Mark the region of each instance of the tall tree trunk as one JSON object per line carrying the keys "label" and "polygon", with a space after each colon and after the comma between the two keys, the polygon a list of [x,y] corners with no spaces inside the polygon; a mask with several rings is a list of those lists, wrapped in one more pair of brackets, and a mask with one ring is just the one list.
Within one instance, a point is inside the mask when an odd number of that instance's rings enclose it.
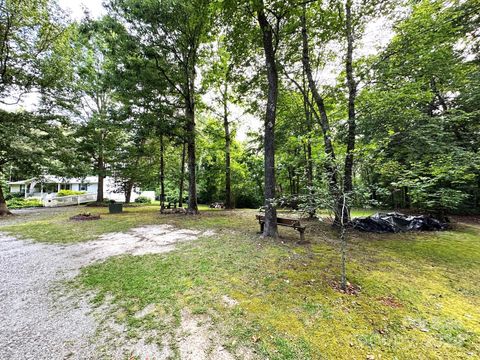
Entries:
{"label": "tall tree trunk", "polygon": [[12,215],[12,213],[8,210],[5,198],[4,199],[3,189],[1,185],[0,186],[0,216]]}
{"label": "tall tree trunk", "polygon": [[129,180],[126,185],[125,188],[125,203],[129,204],[131,201],[131,196],[133,188],[133,181]]}
{"label": "tall tree trunk", "polygon": [[303,92],[303,102],[306,122],[309,135],[308,134],[305,153],[306,161],[306,168],[307,184],[308,192],[310,196],[310,205],[308,210],[309,218],[312,219],[314,218],[316,212],[316,208],[314,198],[315,194],[313,186],[313,160],[312,156],[311,133],[313,125],[312,120],[312,112],[310,109],[310,102],[307,82],[305,78],[305,72],[303,68],[302,84]]}
{"label": "tall tree trunk", "polygon": [[231,154],[230,150],[231,140],[231,136],[229,127],[228,110],[228,84],[225,80],[224,89],[223,99],[224,115],[224,120],[223,118],[225,137],[225,209],[231,209],[234,207],[233,205],[231,189]]}
{"label": "tall tree trunk", "polygon": [[180,208],[183,207],[183,194],[184,188],[185,168],[186,146],[186,142],[183,142],[182,151],[181,165],[180,174],[179,193],[178,203]]}
{"label": "tall tree trunk", "polygon": [[273,31],[264,12],[263,1],[259,1],[261,5],[257,12],[257,18],[262,32],[262,36],[266,65],[268,81],[268,94],[266,114],[265,118],[264,155],[265,179],[264,198],[265,196],[265,223],[263,235],[267,237],[278,237],[276,210],[273,203],[275,196],[275,155],[274,138],[278,93],[278,73],[275,58],[275,53],[273,45]]}
{"label": "tall tree trunk", "polygon": [[[348,124],[347,147],[344,168],[344,194],[348,197],[353,192],[353,170],[355,145],[356,125],[356,120],[355,103],[357,91],[357,85],[353,75],[353,50],[354,40],[352,24],[352,13],[351,15],[352,0],[347,0],[345,5],[346,21],[347,54],[346,59],[346,72],[348,92]],[[347,211],[344,212],[344,223],[348,223],[350,219],[350,206],[347,201],[346,207]]]}
{"label": "tall tree trunk", "polygon": [[311,113],[308,104],[308,99],[304,98],[304,108],[307,126],[307,129],[309,133],[307,140],[305,151],[306,165],[307,186],[309,189],[309,191],[312,191],[313,183],[313,168],[312,149],[310,135],[312,129],[311,118]]}
{"label": "tall tree trunk", "polygon": [[162,213],[165,207],[165,186],[164,182],[165,178],[165,173],[164,150],[164,146],[163,135],[160,135],[160,210]]}
{"label": "tall tree trunk", "polygon": [[104,173],[105,167],[102,155],[101,157],[100,155],[97,162],[98,180],[97,193],[97,197],[96,201],[100,203],[104,201],[104,181],[105,175]]}
{"label": "tall tree trunk", "polygon": [[195,142],[195,121],[194,104],[192,100],[187,106],[186,112],[187,126],[187,144],[188,166],[189,177],[188,198],[188,205],[187,214],[198,214],[197,196],[196,189],[196,165]]}
{"label": "tall tree trunk", "polygon": [[330,195],[334,198],[335,221],[338,225],[339,220],[338,215],[341,208],[341,198],[338,187],[338,180],[335,168],[335,154],[331,137],[331,131],[328,117],[323,99],[318,90],[313,77],[310,62],[308,36],[306,18],[306,6],[304,5],[303,13],[301,17],[302,30],[302,62],[304,71],[307,78],[309,88],[312,94],[315,103],[319,111],[320,115],[318,119],[322,130],[324,142],[324,149],[327,158],[326,169],[328,178]]}

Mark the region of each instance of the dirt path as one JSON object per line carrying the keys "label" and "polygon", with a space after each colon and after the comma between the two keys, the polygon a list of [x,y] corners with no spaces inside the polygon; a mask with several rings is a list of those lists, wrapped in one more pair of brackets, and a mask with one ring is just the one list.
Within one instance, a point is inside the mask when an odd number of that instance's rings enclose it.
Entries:
{"label": "dirt path", "polygon": [[0,226],[8,226],[32,221],[43,220],[48,219],[58,214],[64,214],[68,212],[72,212],[72,214],[77,214],[85,211],[86,207],[84,206],[70,206],[68,207],[50,207],[18,209],[10,210],[15,216],[8,216],[0,217]]}
{"label": "dirt path", "polygon": [[[117,255],[125,254],[140,255],[150,253],[161,253],[173,250],[178,242],[195,240],[200,236],[209,234],[198,231],[176,229],[169,225],[137,227],[126,233],[117,233],[107,234],[92,242],[64,246],[43,244],[20,240],[0,233],[0,347],[3,359],[81,359],[120,358],[118,340],[111,350],[108,343],[99,344],[97,315],[89,304],[89,295],[77,293],[73,290],[64,286],[64,282],[75,277],[83,266]],[[139,344],[130,353],[142,358],[156,359],[150,354],[157,350],[159,359],[172,355],[165,349],[149,349],[149,345]],[[207,358],[207,354],[194,354],[191,349],[187,349],[185,359],[200,359]],[[101,338],[108,339],[108,334],[102,334]],[[233,358],[224,353],[226,359]],[[97,352],[101,346],[102,352]]]}

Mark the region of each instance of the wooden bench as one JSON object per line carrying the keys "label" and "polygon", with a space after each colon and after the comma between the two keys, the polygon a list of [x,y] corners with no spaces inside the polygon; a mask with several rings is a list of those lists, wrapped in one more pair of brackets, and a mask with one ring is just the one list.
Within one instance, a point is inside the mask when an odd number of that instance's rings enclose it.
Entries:
{"label": "wooden bench", "polygon": [[[299,220],[294,219],[278,218],[277,216],[277,225],[281,226],[290,227],[300,232],[300,242],[303,243],[305,242],[304,237],[304,233],[306,228],[305,226],[301,226],[301,224]],[[256,215],[256,219],[259,221],[261,233],[263,233],[264,229],[265,221],[265,216],[261,215]]]}

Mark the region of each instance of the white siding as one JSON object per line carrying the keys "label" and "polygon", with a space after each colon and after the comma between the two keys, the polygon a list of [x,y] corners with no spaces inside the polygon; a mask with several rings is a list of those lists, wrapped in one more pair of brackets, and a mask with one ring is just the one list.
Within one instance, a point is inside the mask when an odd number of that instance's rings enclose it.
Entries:
{"label": "white siding", "polygon": [[[44,181],[43,196],[46,200],[55,198],[58,187],[59,189],[59,184],[69,184],[70,189],[76,191],[80,191],[80,184],[87,184],[86,194],[96,194],[98,189],[98,178],[95,176],[90,176],[83,178],[69,179],[65,179],[53,176],[47,176],[42,180]],[[125,196],[123,192],[116,192],[115,179],[112,177],[106,177],[104,180],[104,198],[114,200],[120,202],[125,202]],[[153,201],[155,198],[155,193],[152,191],[145,191],[140,194],[140,189],[136,188],[132,191],[131,198],[132,203],[139,195],[151,198]],[[11,184],[10,187],[12,193],[19,193],[21,189],[21,184]],[[29,195],[42,196],[39,192],[40,187],[40,183],[38,183],[35,193]]]}
{"label": "white siding", "polygon": [[95,194],[97,193],[98,185],[97,183],[93,184],[88,184],[87,191],[87,193],[91,194]]}

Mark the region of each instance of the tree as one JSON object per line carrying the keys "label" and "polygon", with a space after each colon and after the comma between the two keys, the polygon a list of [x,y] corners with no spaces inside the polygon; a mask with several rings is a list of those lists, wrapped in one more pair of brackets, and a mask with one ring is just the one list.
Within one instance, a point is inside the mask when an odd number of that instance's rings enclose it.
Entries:
{"label": "tree", "polygon": [[[356,130],[356,111],[355,109],[357,93],[357,83],[354,77],[353,61],[354,41],[354,24],[352,12],[353,2],[352,0],[346,0],[345,5],[345,34],[347,46],[345,61],[345,67],[348,92],[348,129],[346,155],[345,156],[343,190],[344,195],[342,201],[342,210],[341,215],[345,217],[341,220],[342,226],[350,220],[350,207],[346,202],[347,196],[350,196],[353,190],[353,172]],[[341,286],[344,286],[343,281]]]}
{"label": "tree", "polygon": [[[116,102],[117,122],[123,125],[123,134],[126,141],[116,146],[120,149],[121,157],[115,161],[115,177],[120,180],[122,189],[126,191],[127,200],[129,199],[133,186],[141,184],[151,188],[153,183],[160,184],[160,206],[163,211],[165,199],[165,144],[169,138],[181,136],[175,129],[174,109],[168,104],[168,83],[163,76],[159,76],[155,61],[145,55],[142,51],[142,47],[120,22],[110,17],[105,17],[101,23],[101,30],[107,44],[108,56],[115,65],[110,75],[109,81],[114,88],[114,95]],[[147,163],[144,158],[149,156],[156,161],[153,167],[154,171],[142,165]],[[153,181],[152,173],[156,174]],[[159,149],[152,149],[156,145]]]}
{"label": "tree", "polygon": [[[320,93],[314,79],[311,64],[309,38],[307,24],[307,16],[306,5],[304,5],[303,12],[301,16],[302,51],[302,61],[303,69],[307,79],[309,88],[312,94],[313,99],[317,108],[316,109],[310,104],[311,109],[319,121],[323,135],[324,145],[324,149],[326,156],[326,164],[325,166],[328,178],[328,183],[331,195],[335,199],[340,200],[339,191],[339,186],[337,173],[335,170],[335,165],[336,157],[332,139],[332,133],[324,99]],[[337,216],[342,211],[335,211],[336,218],[335,221],[338,222]],[[338,205],[341,206],[339,200]]]}
{"label": "tree", "polygon": [[[231,172],[231,145],[232,141],[230,113],[229,106],[233,101],[232,90],[231,84],[234,79],[233,72],[234,63],[233,63],[229,52],[224,43],[225,39],[219,39],[217,42],[218,49],[216,51],[217,58],[209,70],[205,75],[204,81],[207,87],[211,88],[219,96],[214,99],[215,103],[209,106],[216,116],[222,117],[224,132],[225,169],[225,209],[233,209],[234,205],[232,193]],[[217,104],[221,107],[220,113],[214,109]]]}
{"label": "tree", "polygon": [[[14,112],[8,112],[0,109],[0,132],[2,135],[0,138],[0,175],[5,175],[7,170],[14,169],[30,176],[34,176],[41,175],[44,170],[56,166],[57,159],[63,157],[63,153],[66,149],[70,149],[66,136],[66,132],[60,119],[48,116],[36,115],[24,111]],[[0,216],[11,214],[7,207],[2,187],[0,185]]]}
{"label": "tree", "polygon": [[[421,2],[413,6],[411,15],[397,23],[397,33],[384,52],[369,62],[368,66],[374,69],[373,78],[369,79],[372,85],[360,92],[362,148],[366,149],[366,160],[362,162],[362,172],[370,174],[362,179],[371,190],[371,198],[394,207],[414,207],[442,213],[455,210],[472,211],[478,204],[478,181],[479,177],[478,156],[478,141],[474,140],[478,135],[478,107],[465,106],[465,100],[475,93],[475,76],[478,72],[478,61],[469,60],[469,44],[474,42],[471,33],[476,29],[474,5],[470,2],[446,5],[441,1]],[[468,45],[463,48],[458,48],[459,41]]]}
{"label": "tree", "polygon": [[[277,52],[282,38],[281,32],[292,7],[289,2],[256,0],[248,3],[244,3],[236,1],[229,1],[224,4],[226,16],[231,18],[232,28],[228,37],[234,41],[234,58],[242,57],[255,58],[256,54],[248,56],[252,52],[244,38],[248,32],[251,40],[259,44],[263,52],[264,68],[256,69],[263,77],[266,69],[267,93],[264,114],[264,199],[265,217],[264,236],[277,237],[277,220],[274,202],[276,194],[275,159],[275,126],[278,102],[279,80]],[[253,18],[258,25],[258,29],[251,26]]]}
{"label": "tree", "polygon": [[34,1],[8,0],[0,0],[0,103],[7,104],[16,104],[21,100],[22,96],[35,89],[39,89],[46,86],[49,78],[44,75],[47,67],[53,68],[61,73],[62,69],[56,60],[60,60],[52,52],[56,45],[65,40],[66,28],[62,20],[60,11],[52,1],[44,0]]}
{"label": "tree", "polygon": [[183,195],[184,189],[185,169],[185,163],[186,149],[186,145],[184,141],[182,145],[181,162],[180,170],[179,183],[178,204],[179,208],[183,206]]}
{"label": "tree", "polygon": [[[356,108],[357,88],[361,79],[355,78],[354,53],[356,42],[361,39],[364,31],[365,25],[369,20],[385,12],[389,5],[388,1],[371,0],[360,3],[355,3],[351,0],[341,1],[334,0],[310,6],[306,3],[303,4],[303,11],[300,17],[300,22],[302,46],[302,60],[303,74],[312,96],[311,101],[307,91],[297,81],[292,80],[303,94],[307,106],[305,107],[306,117],[311,112],[318,121],[323,134],[325,155],[326,157],[325,166],[330,191],[333,197],[338,199],[339,210],[335,214],[342,214],[346,217],[342,223],[348,223],[350,216],[349,194],[353,194],[353,173],[356,136]],[[345,71],[347,127],[345,141],[346,148],[342,180],[342,172],[337,173],[335,164],[339,155],[333,136],[336,124],[332,124],[332,114],[339,111],[332,111],[327,108],[325,95],[321,93],[322,80],[316,82],[314,78],[315,69],[312,68],[311,50],[318,41],[311,41],[311,36],[319,40],[324,50],[328,43],[337,41],[345,43],[345,54],[342,60],[344,64]],[[327,99],[333,102],[334,107],[342,109],[339,99]],[[320,25],[320,29],[309,29],[318,22],[322,24],[328,23],[329,27]],[[320,53],[322,59],[321,63],[328,60],[328,55]],[[339,218],[335,217],[335,223],[340,224]],[[348,202],[344,211],[344,200]],[[330,95],[337,96],[334,91]],[[342,192],[346,196],[341,196]],[[341,84],[338,88],[342,89]]]}
{"label": "tree", "polygon": [[145,2],[137,0],[112,0],[109,7],[120,15],[129,25],[132,31],[137,37],[138,43],[142,45],[142,50],[147,57],[155,61],[156,69],[161,76],[169,83],[171,95],[177,98],[179,102],[183,103],[186,135],[189,181],[189,198],[188,213],[193,214],[198,213],[196,183],[196,149],[195,142],[196,130],[195,117],[197,96],[195,83],[196,77],[196,70],[201,54],[201,45],[207,40],[213,17],[213,11],[209,0],[198,0],[187,2],[178,0],[167,2]]}
{"label": "tree", "polygon": [[[223,198],[225,194],[225,151],[224,132],[223,125],[214,114],[209,113],[199,118],[198,130],[203,135],[198,138],[198,161],[199,165],[198,172],[198,188],[199,200],[203,203],[211,203]],[[257,207],[262,204],[263,194],[263,162],[262,160],[263,156],[259,156],[256,152],[250,150],[247,145],[238,141],[233,136],[230,148],[231,154],[231,164],[232,196],[235,200],[238,207]]]}
{"label": "tree", "polygon": [[121,127],[118,116],[113,116],[118,107],[117,103],[114,98],[115,85],[112,76],[115,66],[113,59],[109,58],[108,45],[101,27],[101,21],[88,21],[79,27],[77,35],[73,40],[77,50],[74,66],[75,76],[68,90],[76,96],[76,105],[75,112],[80,123],[76,135],[80,139],[79,146],[79,152],[86,162],[91,162],[93,171],[98,176],[97,202],[102,202],[104,198],[104,178],[110,173],[108,164],[113,162],[116,148],[123,143]]}
{"label": "tree", "polygon": [[[265,62],[267,71],[268,85],[268,89],[267,102],[265,116],[265,130],[264,143],[265,150],[264,154],[265,168],[265,184],[264,188],[265,194],[265,217],[264,236],[277,237],[277,227],[276,210],[273,204],[273,200],[275,196],[275,126],[278,95],[278,73],[275,55],[276,50],[274,47],[274,32],[273,28],[275,25],[270,24],[265,12],[265,8],[263,0],[259,0],[255,5],[255,9],[258,23],[261,29],[263,46],[265,54]],[[277,17],[277,27],[280,20]]]}
{"label": "tree", "polygon": [[[68,31],[59,16],[60,12],[56,6],[50,1],[45,0],[30,2],[15,0],[8,1],[2,0],[0,4],[0,104],[18,104],[24,95],[33,91],[43,91],[57,81],[63,73],[61,57],[58,53],[67,38]],[[58,123],[47,117],[32,114],[22,111],[9,113],[2,110],[0,114],[1,143],[0,152],[0,176],[4,173],[6,165],[21,168],[28,174],[37,174],[41,165],[48,156],[43,156],[46,147],[52,145],[47,140],[46,129],[51,126],[51,134],[58,136],[60,143],[62,133],[56,131]],[[1,188],[0,191],[0,215],[9,214]],[[51,77],[51,72],[59,71],[57,77]]]}

